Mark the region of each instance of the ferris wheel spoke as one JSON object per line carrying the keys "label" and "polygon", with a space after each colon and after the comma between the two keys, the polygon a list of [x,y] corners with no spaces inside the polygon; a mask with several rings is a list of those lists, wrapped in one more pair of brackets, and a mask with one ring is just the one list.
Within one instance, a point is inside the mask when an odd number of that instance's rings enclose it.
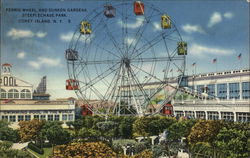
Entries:
{"label": "ferris wheel spoke", "polygon": [[184,60],[183,59],[182,57],[170,57],[172,58],[168,57],[154,57],[152,58],[145,58],[133,59],[131,60],[132,64],[134,62],[152,62],[150,63],[155,62],[170,61],[180,60]]}
{"label": "ferris wheel spoke", "polygon": [[138,44],[142,37],[144,32],[146,29],[148,25],[151,21],[152,16],[153,16],[154,11],[153,9],[149,17],[147,17],[145,16],[144,20],[136,34],[134,39],[133,42],[132,41],[129,47],[129,50],[133,44],[134,45],[132,51],[131,50],[131,55],[137,50],[137,48],[136,50]]}
{"label": "ferris wheel spoke", "polygon": [[122,51],[120,47],[119,46],[119,45],[110,31],[108,27],[106,22],[104,22],[104,28],[106,29],[107,33],[107,35],[111,41],[112,41],[113,45],[120,54],[122,54]]}
{"label": "ferris wheel spoke", "polygon": [[105,71],[94,78],[87,83],[85,83],[85,85],[80,88],[80,89],[84,90],[89,88],[89,86],[90,86],[97,83],[102,80],[106,77],[113,73],[114,72],[118,70],[115,69],[115,65],[116,67],[118,63],[116,64],[115,64],[111,67],[109,68]]}
{"label": "ferris wheel spoke", "polygon": [[173,31],[168,34],[165,33],[167,32],[163,33],[162,33],[158,35],[150,41],[149,41],[141,47],[139,48],[135,51],[137,53],[133,53],[136,55],[132,56],[132,58],[135,58],[141,55],[149,49],[156,45],[157,44],[162,40],[161,37],[161,35],[163,39],[164,38],[168,36],[173,33],[175,32]]}

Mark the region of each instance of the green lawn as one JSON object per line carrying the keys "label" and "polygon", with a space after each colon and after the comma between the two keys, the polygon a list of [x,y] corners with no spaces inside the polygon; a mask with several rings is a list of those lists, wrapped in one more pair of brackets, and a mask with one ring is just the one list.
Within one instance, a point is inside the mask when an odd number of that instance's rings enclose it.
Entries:
{"label": "green lawn", "polygon": [[29,151],[40,158],[46,158],[52,154],[52,148],[43,148],[44,152],[44,154],[42,155],[37,153],[30,149],[28,149]]}

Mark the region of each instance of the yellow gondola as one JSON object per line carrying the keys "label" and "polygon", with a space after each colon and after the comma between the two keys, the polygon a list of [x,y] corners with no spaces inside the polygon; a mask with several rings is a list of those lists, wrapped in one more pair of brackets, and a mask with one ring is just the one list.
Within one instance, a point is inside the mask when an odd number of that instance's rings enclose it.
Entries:
{"label": "yellow gondola", "polygon": [[165,14],[164,13],[161,17],[161,26],[163,29],[167,29],[171,28],[171,21],[170,16],[169,16]]}
{"label": "yellow gondola", "polygon": [[178,42],[178,48],[177,46],[178,51],[178,55],[187,55],[187,43],[182,41],[180,42]]}
{"label": "yellow gondola", "polygon": [[91,28],[91,24],[87,21],[82,21],[80,27],[80,33],[83,34],[91,34],[92,32]]}

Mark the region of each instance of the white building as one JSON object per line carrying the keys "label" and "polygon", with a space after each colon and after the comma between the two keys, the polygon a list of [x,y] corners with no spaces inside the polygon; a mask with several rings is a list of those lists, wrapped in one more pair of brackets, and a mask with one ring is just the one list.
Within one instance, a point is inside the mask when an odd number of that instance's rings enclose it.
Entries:
{"label": "white building", "polygon": [[61,121],[65,122],[70,121],[74,121],[75,115],[75,100],[71,99],[58,101],[58,100],[53,101],[49,100],[33,100],[33,85],[20,79],[19,79],[12,75],[11,70],[12,66],[6,63],[2,65],[2,71],[0,83],[0,88],[1,92],[0,97],[0,119],[4,119],[12,123],[13,127],[17,126],[19,121],[35,119],[53,121]]}

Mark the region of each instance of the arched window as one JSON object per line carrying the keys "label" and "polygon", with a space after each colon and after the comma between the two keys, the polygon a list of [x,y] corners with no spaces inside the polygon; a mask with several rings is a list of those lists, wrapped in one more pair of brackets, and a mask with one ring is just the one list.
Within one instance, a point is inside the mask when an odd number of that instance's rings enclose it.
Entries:
{"label": "arched window", "polygon": [[30,99],[31,97],[31,91],[27,89],[23,89],[21,92],[21,98],[24,98],[22,99],[26,98]]}
{"label": "arched window", "polygon": [[14,89],[10,89],[8,92],[8,98],[12,98],[10,99],[14,98],[17,99],[15,98],[19,98],[19,94],[18,90]]}
{"label": "arched window", "polygon": [[1,94],[1,99],[5,99],[7,96],[7,94],[5,90],[3,89],[2,88],[0,92]]}

